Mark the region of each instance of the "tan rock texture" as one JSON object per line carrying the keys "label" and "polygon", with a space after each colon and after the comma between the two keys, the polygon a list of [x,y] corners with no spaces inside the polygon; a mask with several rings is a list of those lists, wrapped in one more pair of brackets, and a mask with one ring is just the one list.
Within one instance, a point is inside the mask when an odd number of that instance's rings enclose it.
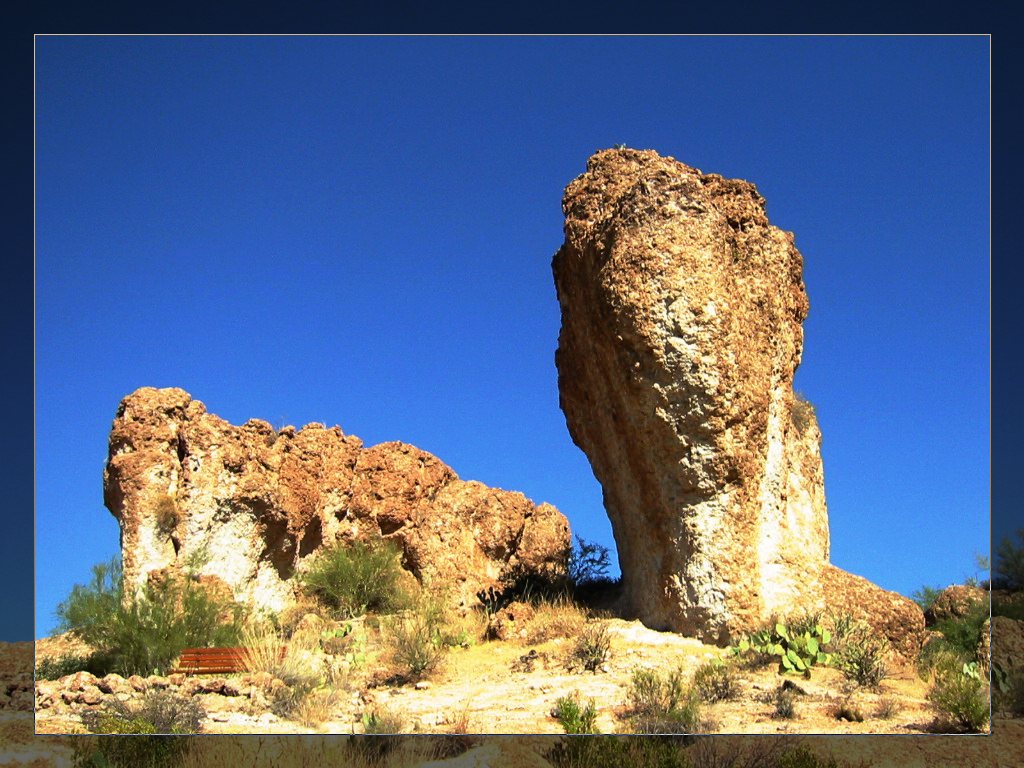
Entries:
{"label": "tan rock texture", "polygon": [[962,617],[971,611],[977,603],[988,600],[988,591],[980,587],[967,585],[951,585],[940,592],[933,603],[925,613],[926,622],[928,626],[947,619]]}
{"label": "tan rock texture", "polygon": [[764,200],[752,183],[704,173],[653,151],[602,150],[589,159],[586,172],[569,184],[564,194],[565,239],[552,264],[563,321],[556,355],[561,403],[572,439],[587,455],[603,490],[617,545],[626,607],[650,627],[670,629],[722,644],[777,614],[826,607],[825,575],[832,590],[845,580],[867,603],[902,603],[899,632],[923,630],[923,619],[915,604],[829,567],[829,535],[818,424],[812,407],[795,396],[791,384],[802,354],[802,324],[809,307],[794,237],[768,223]]}
{"label": "tan rock texture", "polygon": [[566,518],[549,504],[536,505],[520,493],[491,488],[474,481],[464,481],[436,457],[407,444],[391,442],[365,448],[359,439],[318,423],[275,431],[268,423],[254,418],[237,427],[213,414],[184,390],[143,388],[122,399],[110,433],[108,461],[104,473],[104,501],[121,526],[121,547],[126,584],[141,588],[150,573],[198,564],[203,580],[255,606],[281,611],[295,600],[296,575],[325,543],[383,538],[400,545],[403,566],[419,579],[454,585],[453,599],[470,604],[478,591],[499,584],[516,573],[562,570],[570,538]]}

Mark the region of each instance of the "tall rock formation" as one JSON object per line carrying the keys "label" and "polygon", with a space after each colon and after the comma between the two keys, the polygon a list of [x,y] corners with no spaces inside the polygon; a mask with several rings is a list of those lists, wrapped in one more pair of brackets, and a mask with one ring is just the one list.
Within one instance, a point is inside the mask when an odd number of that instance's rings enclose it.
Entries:
{"label": "tall rock formation", "polygon": [[563,568],[570,535],[565,517],[549,504],[535,505],[520,493],[489,488],[478,482],[460,480],[452,469],[431,454],[394,441],[367,448],[357,438],[317,423],[275,431],[267,422],[253,419],[237,427],[206,411],[205,406],[181,389],[141,388],[121,401],[109,439],[109,456],[104,475],[104,502],[120,524],[125,584],[139,588],[153,572],[199,564],[201,576],[226,583],[237,599],[278,611],[295,598],[295,575],[325,543],[383,538],[399,543],[404,567],[421,580],[430,579],[456,586],[454,597],[470,604],[479,592],[521,571],[538,573]]}
{"label": "tall rock formation", "polygon": [[597,152],[588,162],[587,171],[567,186],[564,198],[565,240],[552,265],[563,320],[556,357],[561,403],[572,439],[587,455],[603,490],[617,545],[626,606],[646,624],[722,643],[774,616],[846,602],[856,614],[895,612],[885,630],[911,653],[924,624],[914,603],[829,566],[829,536],[820,447],[821,435],[812,406],[796,398],[791,384],[802,354],[802,324],[809,307],[793,235],[770,225],[755,185],[702,172],[654,152],[624,149]]}

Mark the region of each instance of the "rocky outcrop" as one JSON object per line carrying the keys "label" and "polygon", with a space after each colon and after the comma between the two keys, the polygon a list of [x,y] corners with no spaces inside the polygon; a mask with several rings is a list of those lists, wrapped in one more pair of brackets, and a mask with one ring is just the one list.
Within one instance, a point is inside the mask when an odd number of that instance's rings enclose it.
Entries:
{"label": "rocky outcrop", "polygon": [[199,572],[208,583],[230,589],[237,599],[278,611],[294,600],[295,575],[325,543],[383,538],[400,545],[403,566],[417,577],[455,586],[454,596],[468,603],[480,591],[520,573],[563,569],[569,538],[567,519],[549,504],[536,505],[521,494],[464,481],[436,457],[407,444],[392,442],[365,448],[359,439],[318,423],[275,431],[267,422],[252,419],[237,427],[206,411],[205,406],[181,389],[142,388],[122,400],[112,427],[104,479],[104,502],[120,524],[125,583],[140,589],[150,573],[190,568]]}
{"label": "rocky outcrop", "polygon": [[764,201],[753,184],[705,173],[653,152],[624,149],[598,152],[564,193],[565,242],[554,258],[553,269],[562,315],[557,361],[561,403],[572,439],[586,453],[603,490],[618,549],[626,606],[648,626],[673,630],[721,643],[777,614],[825,607],[826,594],[843,582],[854,588],[861,602],[901,605],[899,624],[922,630],[924,621],[914,603],[829,567],[829,537],[820,448],[821,435],[812,406],[796,397],[791,384],[802,353],[802,324],[809,307],[793,235],[769,225]]}
{"label": "rocky outcrop", "polygon": [[967,585],[951,585],[940,592],[932,604],[925,612],[926,625],[931,626],[940,621],[961,617],[966,615],[974,609],[977,604],[988,599],[988,591],[980,587]]}

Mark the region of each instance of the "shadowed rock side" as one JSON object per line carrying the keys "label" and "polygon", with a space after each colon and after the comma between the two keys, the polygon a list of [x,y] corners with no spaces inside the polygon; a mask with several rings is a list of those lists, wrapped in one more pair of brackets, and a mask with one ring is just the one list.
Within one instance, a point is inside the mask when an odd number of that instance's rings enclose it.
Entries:
{"label": "shadowed rock side", "polygon": [[[802,324],[809,307],[802,276],[802,259],[790,234],[770,225],[755,185],[703,172],[651,151],[606,150],[589,158],[587,172],[569,184],[564,195],[565,242],[554,258],[553,269],[563,322],[556,355],[561,403],[572,439],[587,455],[602,486],[618,549],[626,607],[650,627],[670,629],[722,644],[774,615],[825,606],[825,594],[850,575],[828,566],[829,538],[820,449],[821,434],[811,407],[796,402],[791,383],[802,354]],[[904,622],[923,631],[923,618],[911,600],[901,600]]]}
{"label": "shadowed rock side", "polygon": [[119,522],[125,582],[140,588],[149,574],[199,560],[203,577],[223,580],[238,599],[276,611],[294,600],[294,573],[327,542],[385,538],[399,543],[405,567],[421,580],[430,579],[457,586],[455,598],[469,604],[479,590],[495,585],[518,570],[533,572],[563,568],[570,535],[565,517],[550,504],[535,505],[523,495],[462,480],[438,458],[407,444],[392,442],[364,448],[360,439],[317,423],[275,431],[267,422],[253,419],[237,427],[206,411],[205,406],[181,389],[142,388],[122,400],[113,424],[104,479],[104,502]]}

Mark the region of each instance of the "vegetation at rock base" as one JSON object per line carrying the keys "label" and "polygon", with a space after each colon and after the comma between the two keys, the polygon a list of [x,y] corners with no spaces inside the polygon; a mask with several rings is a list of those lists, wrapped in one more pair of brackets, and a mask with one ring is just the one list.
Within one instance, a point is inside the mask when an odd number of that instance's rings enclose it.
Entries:
{"label": "vegetation at rock base", "polygon": [[172,575],[157,582],[150,582],[136,595],[125,598],[123,578],[119,560],[93,566],[93,581],[87,585],[76,585],[67,599],[57,607],[61,631],[68,631],[97,650],[91,663],[102,668],[95,673],[117,672],[122,675],[164,673],[185,647],[235,645],[240,635],[245,611],[239,604],[216,597],[192,577]]}
{"label": "vegetation at rock base", "polygon": [[734,667],[718,659],[700,665],[694,674],[692,684],[702,701],[709,703],[734,699],[739,695],[739,685]]}
{"label": "vegetation at rock base", "polygon": [[340,618],[351,618],[370,611],[387,612],[403,608],[410,599],[401,586],[403,577],[397,545],[389,541],[357,542],[348,543],[337,542],[318,553],[309,568],[301,577],[304,589]]}
{"label": "vegetation at rock base", "polygon": [[960,731],[979,732],[987,726],[989,711],[988,699],[983,692],[985,687],[977,672],[976,665],[966,664],[961,670],[945,667],[938,670],[928,694],[928,700],[936,713],[936,721],[932,729],[938,732]]}
{"label": "vegetation at rock base", "polygon": [[610,655],[610,638],[607,629],[604,625],[590,625],[585,628],[578,638],[567,662],[567,666],[571,669],[580,668],[586,671],[595,672],[607,661]]}
{"label": "vegetation at rock base", "polygon": [[148,734],[131,738],[83,740],[75,743],[74,754],[75,767],[90,768],[98,766],[113,768],[151,768],[178,766],[192,747],[192,740],[184,735],[198,733],[206,713],[194,699],[178,697],[166,691],[148,691],[139,703],[132,706],[115,699],[100,709],[84,711],[82,718],[83,725],[93,734]]}
{"label": "vegetation at rock base", "polygon": [[995,548],[995,571],[993,581],[994,588],[1018,591],[1024,590],[1024,528],[1016,530],[1015,535],[1019,543],[1014,543],[1013,539],[1008,536],[1003,538]]}
{"label": "vegetation at rock base", "polygon": [[843,671],[846,677],[861,686],[877,689],[888,673],[886,658],[888,651],[888,642],[885,637],[877,634],[866,623],[862,622],[847,630],[842,640],[837,643],[838,648],[833,657],[833,664]]}
{"label": "vegetation at rock base", "polygon": [[680,667],[664,673],[654,670],[638,669],[634,670],[628,692],[629,704],[627,719],[629,732],[643,734],[692,734],[700,729],[700,700],[695,691],[684,684],[684,672]]}

